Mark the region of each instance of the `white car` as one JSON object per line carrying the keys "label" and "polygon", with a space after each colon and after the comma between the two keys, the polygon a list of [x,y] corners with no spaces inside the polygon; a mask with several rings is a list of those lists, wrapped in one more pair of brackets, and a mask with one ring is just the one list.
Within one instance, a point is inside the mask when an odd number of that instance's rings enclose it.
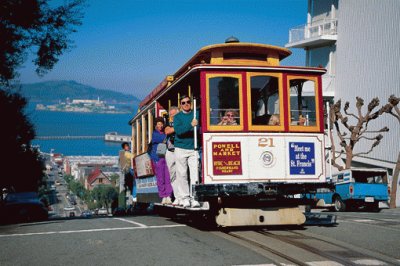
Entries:
{"label": "white car", "polygon": [[108,212],[106,208],[102,208],[98,210],[98,215],[108,215]]}

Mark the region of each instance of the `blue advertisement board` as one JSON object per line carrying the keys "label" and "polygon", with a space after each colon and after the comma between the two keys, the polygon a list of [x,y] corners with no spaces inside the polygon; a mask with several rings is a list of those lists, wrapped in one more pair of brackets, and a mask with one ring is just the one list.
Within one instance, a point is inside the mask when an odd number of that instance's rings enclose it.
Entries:
{"label": "blue advertisement board", "polygon": [[315,150],[314,143],[310,142],[289,142],[290,175],[315,175]]}

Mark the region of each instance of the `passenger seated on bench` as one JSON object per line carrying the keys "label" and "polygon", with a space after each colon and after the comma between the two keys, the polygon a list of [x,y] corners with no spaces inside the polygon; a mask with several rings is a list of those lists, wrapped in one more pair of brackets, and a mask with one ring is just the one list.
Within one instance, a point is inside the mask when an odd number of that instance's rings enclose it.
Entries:
{"label": "passenger seated on bench", "polygon": [[301,116],[300,114],[299,119],[298,125],[302,125],[302,126],[306,125],[306,119],[302,114]]}
{"label": "passenger seated on bench", "polygon": [[238,116],[237,115],[236,111],[232,109],[227,109],[229,110],[226,110],[224,115],[221,119],[221,121],[217,124],[220,125],[238,125],[236,119],[234,118]]}

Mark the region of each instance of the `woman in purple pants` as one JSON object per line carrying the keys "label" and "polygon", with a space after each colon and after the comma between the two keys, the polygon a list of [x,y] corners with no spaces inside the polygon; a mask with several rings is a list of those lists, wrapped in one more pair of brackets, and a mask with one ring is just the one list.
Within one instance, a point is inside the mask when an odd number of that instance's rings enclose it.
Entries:
{"label": "woman in purple pants", "polygon": [[152,160],[157,180],[158,192],[161,199],[162,197],[162,204],[172,204],[171,198],[172,192],[172,187],[170,181],[170,177],[165,158],[161,157],[161,158],[156,154],[158,144],[163,142],[167,136],[164,132],[164,122],[163,118],[159,117],[155,119],[155,128],[152,134],[152,147],[151,151],[150,156]]}

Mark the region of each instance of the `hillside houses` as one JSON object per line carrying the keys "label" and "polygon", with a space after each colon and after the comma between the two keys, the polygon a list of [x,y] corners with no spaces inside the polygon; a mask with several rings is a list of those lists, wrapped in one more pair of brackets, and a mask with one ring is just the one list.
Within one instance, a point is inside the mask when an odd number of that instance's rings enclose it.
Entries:
{"label": "hillside houses", "polygon": [[93,170],[87,178],[85,178],[85,181],[84,185],[86,189],[91,191],[97,185],[110,185],[112,184],[111,179],[111,177],[98,168],[97,168]]}
{"label": "hillside houses", "polygon": [[120,175],[120,171],[118,165],[118,157],[114,156],[68,156],[64,158],[64,170],[66,174],[73,176],[75,180],[80,182],[84,185],[86,189],[91,190],[97,185],[102,184],[108,185],[111,184],[116,186],[115,182],[112,182],[112,175]]}

